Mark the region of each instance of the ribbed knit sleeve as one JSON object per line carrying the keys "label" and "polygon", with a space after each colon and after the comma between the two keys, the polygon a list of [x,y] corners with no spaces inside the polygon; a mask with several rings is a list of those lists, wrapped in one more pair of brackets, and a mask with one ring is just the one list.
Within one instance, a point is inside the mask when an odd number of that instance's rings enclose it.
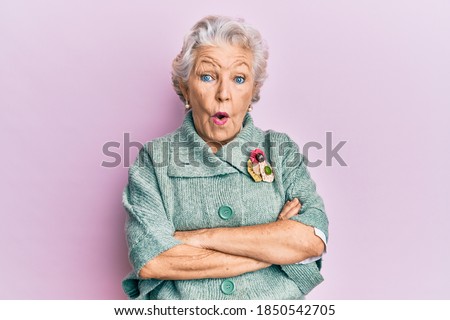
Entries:
{"label": "ribbed knit sleeve", "polygon": [[297,167],[289,180],[292,180],[287,190],[288,199],[298,198],[302,204],[302,208],[299,214],[293,217],[292,219],[317,228],[323,231],[328,241],[328,220],[326,215],[322,198],[316,193],[316,185],[311,177],[303,160],[302,163]]}
{"label": "ribbed knit sleeve", "polygon": [[139,272],[146,263],[161,253],[181,243],[181,242],[173,237],[175,229],[172,223],[168,220],[161,196],[157,180],[151,158],[146,147],[143,147],[140,151],[137,159],[129,171],[129,181],[123,193],[123,204],[128,214],[126,229],[126,233],[129,251],[129,256],[133,269],[132,274],[124,280],[122,284],[125,291],[131,298],[135,298],[143,294],[142,287],[146,288],[147,293],[156,287],[161,281],[156,279],[144,280],[140,280],[138,277]]}
{"label": "ribbed knit sleeve", "polygon": [[[317,228],[323,232],[328,240],[328,220],[325,211],[323,201],[316,191],[316,185],[312,179],[307,168],[304,156],[300,152],[297,144],[290,139],[286,134],[282,134],[283,148],[282,152],[283,158],[282,162],[283,172],[283,185],[285,190],[286,200],[291,200],[298,197],[302,205],[301,211],[291,219]],[[318,271],[321,266],[321,260],[306,264],[294,264],[281,266],[283,271],[293,280],[297,283],[303,294],[307,294],[324,279]]]}
{"label": "ribbed knit sleeve", "polygon": [[287,200],[291,200],[298,197],[302,205],[300,213],[292,218],[292,219],[317,228],[324,232],[328,241],[328,220],[326,215],[323,201],[316,191],[316,183],[312,180],[307,168],[304,156],[299,151],[298,145],[285,135],[283,151],[283,183]]}

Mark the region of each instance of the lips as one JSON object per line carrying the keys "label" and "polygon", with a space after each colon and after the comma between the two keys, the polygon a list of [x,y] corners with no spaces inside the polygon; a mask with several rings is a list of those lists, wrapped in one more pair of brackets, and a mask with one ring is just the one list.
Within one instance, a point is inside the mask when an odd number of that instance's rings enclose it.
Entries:
{"label": "lips", "polygon": [[225,112],[216,112],[212,117],[213,122],[217,125],[223,125],[228,121],[229,117],[229,115]]}

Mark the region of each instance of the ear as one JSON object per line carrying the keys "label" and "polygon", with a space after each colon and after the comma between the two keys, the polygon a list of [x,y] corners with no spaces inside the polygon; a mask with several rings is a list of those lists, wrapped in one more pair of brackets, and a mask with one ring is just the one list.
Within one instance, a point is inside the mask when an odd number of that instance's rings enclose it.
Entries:
{"label": "ear", "polygon": [[189,100],[189,91],[187,86],[185,86],[182,79],[179,79],[178,84],[179,82],[179,88],[182,93],[186,102],[187,101]]}
{"label": "ear", "polygon": [[256,94],[258,89],[259,89],[258,85],[256,83],[256,81],[253,87],[251,101],[253,101],[253,97],[254,98]]}

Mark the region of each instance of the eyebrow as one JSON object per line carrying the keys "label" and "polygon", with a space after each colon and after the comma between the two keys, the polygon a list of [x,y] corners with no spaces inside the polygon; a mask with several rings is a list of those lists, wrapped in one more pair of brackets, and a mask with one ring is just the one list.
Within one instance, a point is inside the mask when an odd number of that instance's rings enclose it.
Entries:
{"label": "eyebrow", "polygon": [[195,64],[198,66],[200,66],[202,64],[208,64],[213,66],[214,67],[222,67],[219,64],[212,61],[206,60],[207,59],[203,59],[199,61]]}
{"label": "eyebrow", "polygon": [[245,65],[250,71],[251,69],[251,68],[249,64],[247,62],[243,61],[242,61],[238,64],[236,63],[240,62],[238,61],[231,66],[234,66],[236,64],[236,67],[238,67],[242,65]]}

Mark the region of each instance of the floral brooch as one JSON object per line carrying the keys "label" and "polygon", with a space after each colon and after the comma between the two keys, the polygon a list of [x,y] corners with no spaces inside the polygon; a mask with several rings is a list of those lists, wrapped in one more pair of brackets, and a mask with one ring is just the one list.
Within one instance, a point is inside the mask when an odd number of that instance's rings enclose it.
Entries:
{"label": "floral brooch", "polygon": [[264,181],[267,182],[271,182],[274,180],[274,176],[273,169],[267,161],[265,155],[263,151],[259,149],[255,149],[250,153],[250,158],[247,162],[247,168],[249,173],[256,182]]}

